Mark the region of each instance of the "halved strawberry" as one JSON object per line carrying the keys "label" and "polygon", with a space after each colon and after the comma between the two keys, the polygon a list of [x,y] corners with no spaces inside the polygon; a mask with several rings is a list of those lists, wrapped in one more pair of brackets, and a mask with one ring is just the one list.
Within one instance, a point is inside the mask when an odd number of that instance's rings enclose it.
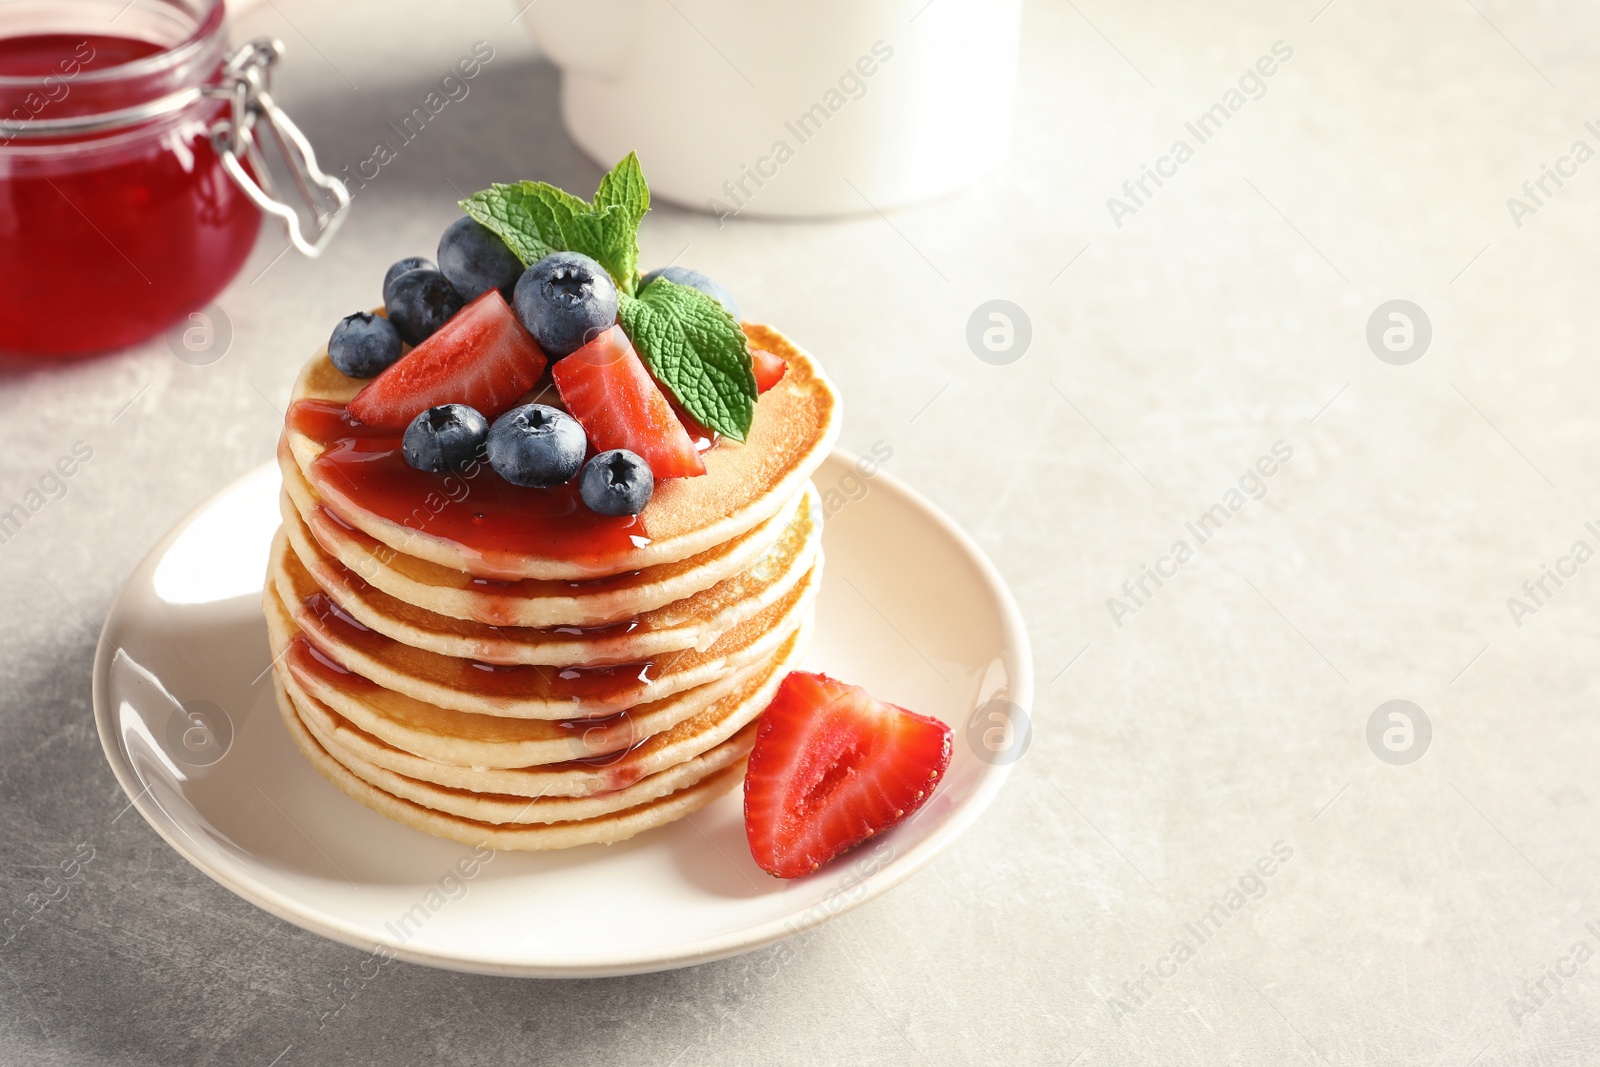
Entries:
{"label": "halved strawberry", "polygon": [[752,855],[761,868],[781,878],[798,878],[910,816],[928,799],[951,759],[951,731],[945,723],[872,698],[865,690],[821,674],[795,671],[788,675],[759,722],[745,782],[745,824]]}
{"label": "halved strawberry", "polygon": [[433,334],[371,381],[348,405],[350,416],[365,424],[403,431],[420,412],[445,403],[461,403],[474,407],[491,421],[509,408],[536,383],[546,367],[546,357],[497,289],[491,289],[458,312]]}
{"label": "halved strawberry", "polygon": [[613,325],[592,341],[555,363],[551,373],[566,408],[580,422],[595,450],[628,449],[645,460],[656,479],[702,475],[707,471],[687,431],[674,415],[668,401],[649,374],[620,326]]}
{"label": "halved strawberry", "polygon": [[784,376],[787,370],[787,362],[775,354],[759,349],[751,349],[754,374],[758,388],[758,393],[764,393],[777,384]]}

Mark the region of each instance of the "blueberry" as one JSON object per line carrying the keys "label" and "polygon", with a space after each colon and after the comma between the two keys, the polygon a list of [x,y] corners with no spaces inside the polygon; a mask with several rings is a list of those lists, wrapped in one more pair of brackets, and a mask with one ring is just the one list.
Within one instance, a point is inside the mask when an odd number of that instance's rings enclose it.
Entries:
{"label": "blueberry", "polygon": [[597,513],[610,516],[637,515],[650,502],[654,487],[653,473],[647,463],[635,453],[623,448],[599,453],[584,465],[580,481],[580,493],[586,505]]}
{"label": "blueberry", "polygon": [[737,320],[741,319],[737,302],[726,288],[700,272],[680,266],[669,266],[649,272],[642,278],[640,286],[641,291],[658,277],[663,277],[670,282],[696,289],[718,301]]}
{"label": "blueberry", "polygon": [[401,274],[392,283],[386,305],[388,317],[404,340],[413,345],[421,344],[465,305],[460,294],[441,272],[423,268]]}
{"label": "blueberry", "polygon": [[433,270],[437,269],[433,262],[423,257],[411,256],[397,261],[388,268],[384,277],[382,288],[383,300],[387,303],[393,282],[401,275],[413,270],[424,269]]}
{"label": "blueberry", "polygon": [[402,439],[402,451],[408,464],[416,469],[432,472],[442,472],[462,469],[480,456],[490,429],[487,419],[475,408],[462,404],[446,404],[431,408],[417,415],[407,428]]}
{"label": "blueberry", "polygon": [[463,215],[444,230],[438,248],[439,270],[445,275],[468,302],[492,289],[498,289],[509,299],[523,271],[523,264],[500,237],[471,217]]}
{"label": "blueberry", "polygon": [[541,404],[527,404],[513,409],[500,416],[489,430],[487,452],[491,467],[506,480],[517,485],[544,488],[566,483],[580,471],[587,448],[587,441],[583,429],[573,417],[558,409]]}
{"label": "blueberry", "polygon": [[354,378],[372,378],[399,359],[402,348],[402,340],[394,325],[384,318],[369,312],[363,311],[351,314],[340,321],[333,330],[327,345],[329,358],[342,373]]}
{"label": "blueberry", "polygon": [[547,356],[560,359],[578,349],[615,322],[618,304],[618,291],[608,272],[591,258],[575,252],[557,252],[534,263],[521,276],[514,289],[514,304],[517,315]]}

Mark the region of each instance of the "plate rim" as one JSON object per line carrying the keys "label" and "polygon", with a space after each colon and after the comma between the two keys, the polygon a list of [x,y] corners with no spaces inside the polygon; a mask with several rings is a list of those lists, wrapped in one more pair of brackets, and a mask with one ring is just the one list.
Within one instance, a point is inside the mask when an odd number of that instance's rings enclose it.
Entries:
{"label": "plate rim", "polygon": [[[122,790],[142,818],[182,858],[224,888],[279,919],[342,944],[418,964],[460,972],[509,977],[568,979],[622,976],[679,969],[750,952],[815,929],[888,892],[928,866],[983,815],[1008,778],[1015,763],[989,764],[973,790],[925,839],[852,885],[861,892],[833,894],[837,907],[808,906],[799,916],[789,915],[644,955],[597,955],[588,962],[508,962],[375,940],[341,920],[307,908],[299,899],[256,881],[243,879],[231,865],[213,863],[213,854],[201,852],[156,801],[124,755],[108,694],[110,668],[117,650],[111,647],[111,623],[122,611],[137,576],[222,495],[276,465],[270,460],[243,473],[216,490],[174,523],[130,571],[108,610],[92,668],[92,707],[102,750]],[[953,542],[973,564],[999,611],[1004,663],[1008,673],[1008,698],[1031,717],[1034,697],[1033,659],[1025,621],[1003,577],[976,541],[922,493],[880,468],[872,478],[898,494]],[[835,447],[826,457],[856,467],[860,457],[846,449]]]}

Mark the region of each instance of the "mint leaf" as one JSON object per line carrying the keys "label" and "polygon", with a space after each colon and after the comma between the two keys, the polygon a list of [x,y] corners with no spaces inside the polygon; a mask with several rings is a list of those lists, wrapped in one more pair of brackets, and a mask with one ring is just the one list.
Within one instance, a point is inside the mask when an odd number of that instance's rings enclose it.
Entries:
{"label": "mint leaf", "polygon": [[566,230],[567,248],[588,255],[604,267],[616,283],[621,295],[633,294],[637,272],[637,223],[622,206],[612,206],[599,211],[589,211],[573,216]]}
{"label": "mint leaf", "polygon": [[744,441],[753,419],[757,390],[748,343],[743,331],[721,304],[699,291],[658,277],[637,297],[624,296],[619,303],[618,320],[657,382],[667,389],[687,412],[706,427],[732,439]]}
{"label": "mint leaf", "polygon": [[630,153],[602,179],[592,204],[547,183],[527,181],[514,184],[496,184],[459,202],[464,211],[503,239],[525,266],[556,251],[574,251],[592,257],[609,272],[623,294],[633,295],[637,282],[637,229],[649,206],[649,192],[635,153]]}
{"label": "mint leaf", "polygon": [[591,210],[587,203],[546,183],[527,181],[511,185],[496,184],[459,202],[466,213],[501,237],[524,264],[528,265],[555,251],[574,250],[570,241],[578,216]]}
{"label": "mint leaf", "polygon": [[631,152],[601,179],[594,197],[593,208],[602,217],[603,249],[610,259],[595,258],[606,265],[624,293],[631,295],[636,292],[638,255],[637,234],[638,228],[650,205],[649,191],[636,155]]}
{"label": "mint leaf", "polygon": [[594,198],[594,208],[601,209],[612,206],[626,207],[636,226],[648,210],[650,203],[649,191],[636,155],[631,152],[601,179]]}

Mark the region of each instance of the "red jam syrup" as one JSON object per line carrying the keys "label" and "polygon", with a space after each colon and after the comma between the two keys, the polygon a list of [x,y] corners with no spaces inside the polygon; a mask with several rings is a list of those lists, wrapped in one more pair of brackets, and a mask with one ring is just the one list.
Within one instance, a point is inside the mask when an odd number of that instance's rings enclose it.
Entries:
{"label": "red jam syrup", "polygon": [[[625,587],[638,577],[640,571],[629,571],[603,578],[580,581],[525,579],[514,581],[481,578],[429,565],[430,569],[422,579],[426,583],[447,574],[457,588],[474,590],[480,595],[471,608],[471,619],[493,628],[516,627],[515,617],[508,604],[519,597],[557,596],[575,591],[600,590]],[[313,538],[327,554],[338,557],[340,540],[353,542],[378,559],[390,565],[397,565],[395,551],[353,527],[322,504],[317,504],[304,518]],[[606,632],[631,633],[637,626],[637,619],[626,619],[627,630],[605,630],[622,623],[596,623],[586,627],[556,627],[556,632],[571,634]],[[408,565],[401,560],[397,567],[405,574]],[[351,574],[352,581],[361,581],[364,587],[371,584]]]}
{"label": "red jam syrup", "polygon": [[479,564],[480,576],[492,578],[513,577],[518,560],[533,557],[578,563],[599,576],[615,570],[617,561],[649,540],[640,517],[605,517],[590,510],[581,500],[576,480],[548,490],[511,485],[482,463],[456,474],[433,474],[409,467],[401,451],[401,434],[355,423],[341,403],[303,399],[292,404],[285,421],[289,430],[312,441],[324,449],[307,472],[319,493],[355,512],[363,512],[454,545]]}
{"label": "red jam syrup", "polygon": [[[517,657],[531,644],[559,642],[566,637],[584,637],[588,645],[584,668],[638,662],[627,650],[614,650],[615,642],[644,628],[646,623],[637,617],[589,626],[564,625],[545,628],[488,624],[484,628],[495,637],[477,637],[474,657],[492,664],[515,665],[524,661]],[[365,598],[380,612],[404,611],[412,606],[374,587],[364,579],[339,563],[319,562],[317,566],[305,565],[314,579],[326,589],[334,584]],[[334,613],[346,624],[365,631],[369,629],[324,592],[305,598],[307,608],[319,615]],[[499,650],[505,650],[506,658],[496,658]]]}
{"label": "red jam syrup", "polygon": [[141,341],[209,302],[240,269],[252,248],[260,223],[260,213],[223,171],[206,129],[221,112],[222,102],[198,104],[177,121],[43,142],[13,137],[29,121],[91,113],[147,102],[146,98],[116,99],[116,81],[74,82],[84,71],[103,71],[162,53],[163,45],[120,36],[45,34],[0,38],[0,77],[50,77],[52,97],[12,92],[0,102],[0,352],[64,354],[110,350]]}
{"label": "red jam syrup", "polygon": [[[606,771],[604,788],[596,792],[610,792],[632,785],[644,776],[637,764],[624,761],[649,740],[634,724],[629,712],[623,712],[599,718],[554,721],[553,725],[576,736],[579,744],[596,755],[581,757],[546,765],[543,769],[555,772],[570,770]],[[300,685],[314,692],[320,685],[346,692],[372,692],[378,689],[375,684],[341,666],[302,635],[292,639],[285,656],[287,667]]]}
{"label": "red jam syrup", "polygon": [[[555,596],[574,591],[597,591],[627,586],[642,573],[636,570],[589,580],[492,579],[463,574],[452,579],[457,588],[473,588],[492,593],[526,597]],[[318,504],[311,509],[306,521],[316,540],[329,555],[339,555],[338,540],[329,535],[329,527],[337,528],[339,539],[353,542],[369,553],[386,559],[393,551],[351,525],[324,505]],[[477,621],[503,626],[507,620],[500,618],[482,618]],[[429,579],[438,579],[437,573],[430,572]]]}
{"label": "red jam syrup", "polygon": [[292,607],[294,618],[312,647],[347,647],[432,683],[492,699],[573,702],[574,717],[604,716],[632,707],[652,679],[655,664],[651,661],[614,665],[559,668],[535,665],[499,665],[441,655],[412,648],[367,628],[336,606],[324,593],[314,592]]}
{"label": "red jam syrup", "polygon": [[117,66],[159,53],[162,46],[146,41],[106,35],[39,34],[22,37],[0,38],[0,77],[41,77],[49,75],[71,77],[79,73]]}
{"label": "red jam syrup", "polygon": [[354,688],[369,693],[379,688],[376,684],[348,670],[301,635],[297,635],[291,641],[286,657],[286,661],[290,671],[297,679],[316,679],[333,688],[348,692]]}

